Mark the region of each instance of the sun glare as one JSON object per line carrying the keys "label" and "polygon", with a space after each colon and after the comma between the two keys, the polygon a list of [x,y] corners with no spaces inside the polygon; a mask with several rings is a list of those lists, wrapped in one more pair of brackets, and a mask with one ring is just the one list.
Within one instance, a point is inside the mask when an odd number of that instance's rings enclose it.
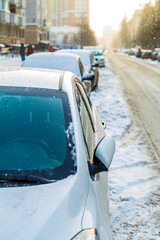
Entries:
{"label": "sun glare", "polygon": [[144,4],[149,2],[149,0],[90,0],[90,23],[92,28],[96,33],[96,35],[101,36],[103,31],[103,27],[106,25],[111,25],[114,30],[118,30],[120,24],[124,16],[126,15],[129,20],[133,15],[135,10],[141,8],[145,5]]}

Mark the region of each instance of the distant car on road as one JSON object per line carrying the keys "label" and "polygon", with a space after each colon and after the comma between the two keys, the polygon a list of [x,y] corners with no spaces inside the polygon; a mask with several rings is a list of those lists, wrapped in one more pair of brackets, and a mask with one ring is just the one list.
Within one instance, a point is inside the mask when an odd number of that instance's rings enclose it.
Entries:
{"label": "distant car on road", "polygon": [[69,71],[74,73],[80,80],[81,81],[85,83],[86,89],[86,90],[89,94],[91,90],[91,82],[94,78],[94,74],[92,73],[87,73],[87,72],[79,56],[73,54],[61,53],[62,54],[55,52],[54,53],[48,52],[44,52],[42,53],[37,53],[33,54],[26,58],[26,59],[22,65],[20,66],[24,67],[41,68],[42,68],[58,70]]}
{"label": "distant car on road", "polygon": [[99,67],[105,67],[105,59],[103,55],[102,51],[93,51],[93,53],[97,62]]}
{"label": "distant car on road", "polygon": [[141,52],[141,58],[144,59],[151,58],[152,54],[152,50],[141,49],[143,50],[141,50],[142,54]]}
{"label": "distant car on road", "polygon": [[69,49],[65,50],[61,50],[56,52],[59,53],[71,53],[79,55],[88,73],[94,73],[94,80],[90,83],[92,83],[92,89],[90,90],[94,90],[97,87],[99,79],[99,74],[98,65],[95,60],[93,53],[89,50],[77,49]]}
{"label": "distant car on road", "polygon": [[152,51],[151,58],[153,60],[158,60],[158,56],[160,52],[160,48],[156,48]]}
{"label": "distant car on road", "polygon": [[136,54],[138,50],[135,48],[131,48],[128,53],[128,55],[136,55]]}
{"label": "distant car on road", "polygon": [[84,46],[83,49],[92,51],[93,55],[94,53],[95,59],[97,62],[99,67],[105,67],[105,59],[103,53],[103,49],[102,47],[94,46]]}
{"label": "distant car on road", "polygon": [[100,115],[96,107],[92,106],[82,84],[72,72],[55,71],[46,69],[31,69],[21,68],[17,70],[2,71],[0,75],[0,180],[0,214],[1,212],[0,223],[1,229],[0,233],[1,239],[32,240],[47,240],[92,239],[111,240],[112,238],[109,221],[108,192],[108,171],[115,149],[115,144],[113,139],[109,135],[105,133]]}
{"label": "distant car on road", "polygon": [[141,48],[138,48],[138,49],[135,55],[136,57],[141,58],[142,52]]}

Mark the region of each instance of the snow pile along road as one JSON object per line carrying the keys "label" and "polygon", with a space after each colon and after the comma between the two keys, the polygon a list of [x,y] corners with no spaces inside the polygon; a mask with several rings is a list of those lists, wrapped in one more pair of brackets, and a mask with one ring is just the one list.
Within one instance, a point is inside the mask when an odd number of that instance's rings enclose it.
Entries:
{"label": "snow pile along road", "polygon": [[153,155],[151,150],[142,131],[138,126],[138,124],[132,119],[130,111],[124,100],[123,92],[115,75],[109,64],[106,58],[106,68],[100,69],[100,80],[99,85],[95,92],[90,93],[93,104],[97,106],[107,127],[107,131],[116,139],[116,152],[109,171],[110,201],[110,214],[111,226],[113,233],[114,240],[132,239],[137,240],[143,240],[160,239],[160,209],[159,205],[160,197],[160,165],[157,159]]}

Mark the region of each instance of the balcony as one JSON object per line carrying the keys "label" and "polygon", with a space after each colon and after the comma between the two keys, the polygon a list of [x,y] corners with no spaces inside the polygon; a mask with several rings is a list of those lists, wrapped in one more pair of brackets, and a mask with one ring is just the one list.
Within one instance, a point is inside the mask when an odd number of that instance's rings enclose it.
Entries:
{"label": "balcony", "polygon": [[19,16],[19,26],[21,27],[25,25],[25,17]]}
{"label": "balcony", "polygon": [[0,22],[4,24],[9,24],[10,22],[10,13],[4,11],[0,11]]}
{"label": "balcony", "polygon": [[10,24],[13,25],[18,26],[19,24],[19,16],[17,14],[11,13],[10,16]]}

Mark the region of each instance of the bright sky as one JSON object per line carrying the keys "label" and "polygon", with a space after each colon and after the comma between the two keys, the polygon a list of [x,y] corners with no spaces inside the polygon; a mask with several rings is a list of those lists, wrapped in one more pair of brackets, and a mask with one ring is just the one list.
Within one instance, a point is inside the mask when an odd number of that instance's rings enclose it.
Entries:
{"label": "bright sky", "polygon": [[103,26],[107,25],[111,25],[113,29],[118,30],[119,26],[126,13],[128,19],[130,19],[133,15],[135,10],[138,9],[143,8],[141,7],[145,5],[144,4],[149,2],[149,0],[89,0],[90,2],[90,22],[91,28],[95,31],[97,36],[102,36],[103,28]]}

